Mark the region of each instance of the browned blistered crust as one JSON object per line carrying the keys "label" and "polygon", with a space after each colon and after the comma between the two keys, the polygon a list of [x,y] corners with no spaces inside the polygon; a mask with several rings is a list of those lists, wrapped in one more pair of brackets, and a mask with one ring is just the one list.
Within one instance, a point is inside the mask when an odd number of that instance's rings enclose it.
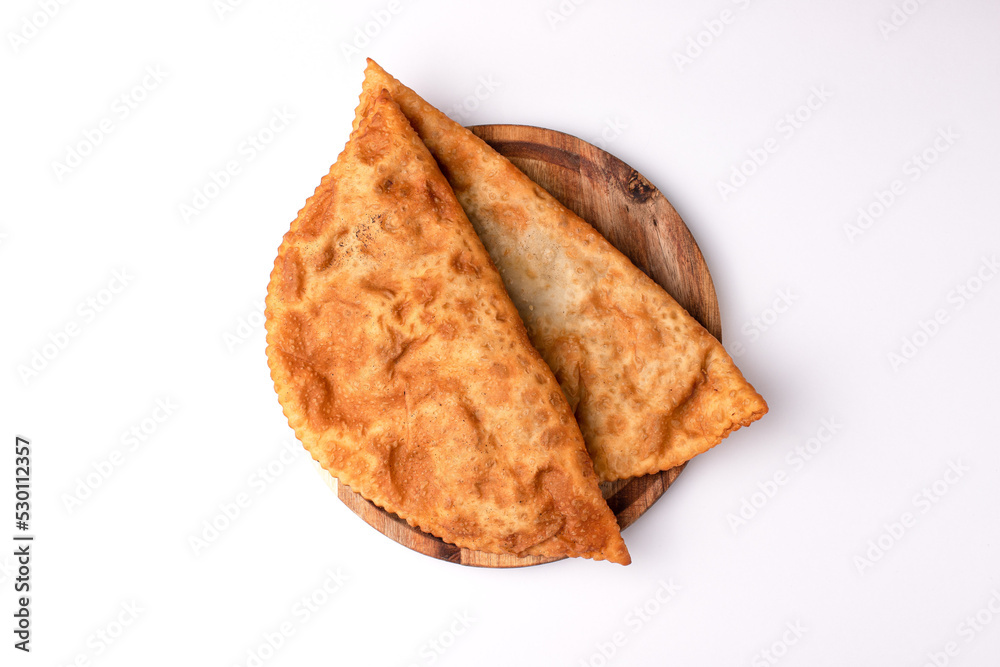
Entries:
{"label": "browned blistered crust", "polygon": [[578,420],[599,478],[603,481],[641,475],[673,467],[716,445],[734,429],[748,425],[768,412],[765,401],[744,378],[722,346],[664,290],[644,274],[588,224],[566,208],[476,136],[443,114],[369,60],[361,103],[387,88],[437,161],[500,272],[505,285],[528,330],[529,337],[554,372]]}
{"label": "browned blistered crust", "polygon": [[463,548],[516,555],[578,556],[627,564],[630,560],[615,519],[601,495],[579,428],[554,376],[533,347],[491,261],[434,160],[386,91],[368,97],[348,144],[285,235],[272,271],[266,303],[267,357],[275,387],[289,424],[316,460],[350,488],[417,527]]}

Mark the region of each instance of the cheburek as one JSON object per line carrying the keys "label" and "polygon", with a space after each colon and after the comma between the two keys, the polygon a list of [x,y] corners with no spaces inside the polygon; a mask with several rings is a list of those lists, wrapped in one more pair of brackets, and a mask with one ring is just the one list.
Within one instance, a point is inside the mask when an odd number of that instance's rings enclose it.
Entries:
{"label": "cheburek", "polygon": [[361,101],[362,107],[376,92],[387,88],[438,163],[501,274],[507,290],[522,317],[531,340],[553,370],[577,418],[599,479],[608,481],[670,469],[715,446],[732,431],[765,415],[768,405],[742,375],[720,343],[658,285],[637,268],[590,225],[562,205],[478,137],[423,100],[369,59]]}
{"label": "cheburek", "polygon": [[295,433],[320,464],[356,492],[421,529],[462,547],[499,554],[588,557],[626,564],[631,562],[614,516],[603,499],[578,426],[553,375],[532,345],[496,270],[434,160],[389,95],[384,90],[359,111],[360,119],[344,150],[284,236],[272,273],[266,301],[267,357],[281,405]]}

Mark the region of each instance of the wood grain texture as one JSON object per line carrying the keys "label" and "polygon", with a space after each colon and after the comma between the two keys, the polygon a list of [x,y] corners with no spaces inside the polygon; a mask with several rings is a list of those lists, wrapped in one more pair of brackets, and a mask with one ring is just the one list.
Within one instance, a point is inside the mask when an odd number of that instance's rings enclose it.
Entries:
{"label": "wood grain texture", "polygon": [[[486,125],[469,128],[566,206],[597,229],[631,261],[664,288],[717,339],[721,340],[721,321],[713,284],[702,254],[683,221],[665,197],[638,172],[610,154],[578,138],[551,130],[521,125]],[[384,511],[327,475],[342,502],[371,526],[402,545],[438,559],[467,565],[494,568],[521,567],[560,559],[492,554],[460,548],[410,526],[397,516]],[[602,491],[623,530],[637,520],[666,490],[683,469],[684,465],[652,475],[601,484]]]}

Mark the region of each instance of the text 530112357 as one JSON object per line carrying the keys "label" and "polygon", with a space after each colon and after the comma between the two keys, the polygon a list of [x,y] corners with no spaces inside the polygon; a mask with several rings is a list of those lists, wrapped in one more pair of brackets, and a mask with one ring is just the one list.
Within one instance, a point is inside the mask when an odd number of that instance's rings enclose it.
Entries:
{"label": "text 530112357", "polygon": [[19,532],[14,535],[14,553],[17,568],[14,584],[16,603],[14,617],[15,648],[26,652],[30,651],[31,628],[30,623],[30,592],[31,581],[30,574],[32,535],[22,534],[29,530],[31,517],[30,510],[31,491],[30,484],[30,441],[20,436],[15,436],[15,527]]}

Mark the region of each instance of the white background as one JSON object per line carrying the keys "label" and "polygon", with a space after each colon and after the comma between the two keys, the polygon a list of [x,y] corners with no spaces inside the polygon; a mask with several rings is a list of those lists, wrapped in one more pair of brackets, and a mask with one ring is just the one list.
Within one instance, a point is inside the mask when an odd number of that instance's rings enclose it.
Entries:
{"label": "white background", "polygon": [[[1000,251],[997,198],[1000,146],[1000,7],[994,2],[841,1],[585,2],[461,2],[339,3],[248,0],[222,15],[214,2],[70,2],[45,18],[37,1],[13,0],[2,11],[0,262],[2,329],[2,540],[13,534],[13,438],[18,433],[33,441],[33,652],[13,651],[12,547],[0,550],[4,665],[250,665],[262,645],[265,665],[761,665],[925,665],[996,665],[1000,647],[1000,594],[997,324],[1000,283],[986,266]],[[281,458],[290,435],[268,376],[258,312],[280,237],[347,139],[366,54],[445,111],[466,103],[462,123],[531,123],[603,143],[657,185],[684,218],[704,252],[718,291],[727,348],[770,405],[769,415],[694,461],[659,503],[624,533],[635,563],[628,567],[578,560],[512,571],[471,569],[436,561],[398,546],[357,519],[329,492],[297,444]],[[771,137],[778,149],[728,198],[718,188]],[[249,505],[198,553],[190,541],[242,495]],[[898,178],[900,195],[861,234],[845,229]],[[231,160],[240,170],[195,216],[181,213]],[[818,434],[824,418],[837,430],[803,466],[786,457]],[[276,110],[295,116],[278,133],[264,133]],[[161,424],[150,421],[158,399],[178,406]],[[285,624],[292,632],[275,653],[263,642]],[[332,594],[316,591],[337,571],[346,581]],[[87,154],[68,172],[58,167],[80,145]],[[298,600],[313,595],[326,602],[305,616]],[[745,501],[759,505],[745,523],[733,522]],[[806,119],[791,133],[779,122],[797,112]],[[36,376],[25,372],[44,350],[50,357]],[[92,476],[118,450],[109,478]],[[926,150],[934,162],[922,171],[912,160]],[[271,140],[251,156],[247,136]],[[103,119],[111,131],[87,147]],[[124,433],[148,431],[133,449]],[[280,472],[262,484],[259,468]]]}

